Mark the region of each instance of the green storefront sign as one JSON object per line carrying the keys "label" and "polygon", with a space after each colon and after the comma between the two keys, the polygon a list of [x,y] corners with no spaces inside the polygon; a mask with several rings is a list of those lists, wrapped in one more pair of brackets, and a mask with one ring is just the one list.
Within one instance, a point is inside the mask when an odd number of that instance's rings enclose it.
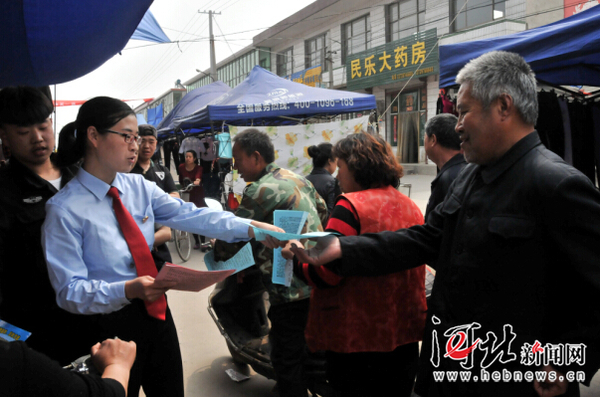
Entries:
{"label": "green storefront sign", "polygon": [[355,90],[393,83],[411,78],[411,76],[420,77],[439,73],[439,55],[436,47],[437,39],[437,30],[436,28],[417,33],[409,37],[394,41],[360,53],[348,55],[346,60],[347,90]]}

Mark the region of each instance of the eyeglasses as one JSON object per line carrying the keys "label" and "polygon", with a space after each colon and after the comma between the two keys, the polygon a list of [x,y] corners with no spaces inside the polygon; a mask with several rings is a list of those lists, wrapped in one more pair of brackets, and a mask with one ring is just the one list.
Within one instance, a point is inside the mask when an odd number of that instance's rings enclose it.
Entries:
{"label": "eyeglasses", "polygon": [[129,144],[135,141],[139,147],[142,141],[142,137],[140,136],[133,135],[115,131],[108,129],[105,130],[105,132],[107,132],[119,135],[123,137],[124,137],[125,142]]}

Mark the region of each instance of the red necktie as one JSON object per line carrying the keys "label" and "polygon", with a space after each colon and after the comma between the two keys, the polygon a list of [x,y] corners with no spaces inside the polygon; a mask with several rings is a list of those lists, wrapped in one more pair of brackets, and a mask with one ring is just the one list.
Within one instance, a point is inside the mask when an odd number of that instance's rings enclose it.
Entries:
{"label": "red necktie", "polygon": [[[129,212],[124,206],[120,198],[116,187],[111,187],[107,194],[113,198],[113,208],[122,231],[135,263],[138,276],[143,276],[148,275],[152,277],[157,277],[157,271],[154,260],[152,256],[144,236],[133,218]],[[160,298],[153,302],[144,302],[149,315],[161,320],[165,320],[167,304],[165,296],[163,294]]]}

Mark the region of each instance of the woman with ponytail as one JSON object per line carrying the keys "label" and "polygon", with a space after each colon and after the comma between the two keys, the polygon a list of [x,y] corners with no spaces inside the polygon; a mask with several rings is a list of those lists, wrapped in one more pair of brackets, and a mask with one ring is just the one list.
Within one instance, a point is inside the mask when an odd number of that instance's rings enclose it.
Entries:
{"label": "woman with ponytail", "polygon": [[183,372],[177,332],[164,294],[175,283],[155,280],[156,268],[149,252],[154,242],[154,223],[233,242],[247,240],[255,236],[251,225],[267,228],[275,227],[239,218],[229,213],[196,206],[172,197],[141,175],[128,173],[136,161],[140,140],[135,112],[122,101],[107,97],[97,97],[83,104],[78,112],[73,148],[63,160],[73,163],[83,159],[81,168],[73,180],[46,204],[47,215],[42,234],[50,280],[55,291],[58,306],[72,313],[86,315],[96,326],[97,333],[94,341],[117,337],[137,343],[137,358],[132,369],[128,389],[128,396],[137,397],[141,385],[146,396],[183,396]]}
{"label": "woman with ponytail", "polygon": [[310,174],[306,178],[312,183],[319,194],[326,201],[329,217],[335,204],[335,199],[342,193],[336,179],[331,175],[337,170],[337,160],[332,151],[333,145],[327,142],[311,146],[307,149],[309,155],[313,160],[313,169]]}

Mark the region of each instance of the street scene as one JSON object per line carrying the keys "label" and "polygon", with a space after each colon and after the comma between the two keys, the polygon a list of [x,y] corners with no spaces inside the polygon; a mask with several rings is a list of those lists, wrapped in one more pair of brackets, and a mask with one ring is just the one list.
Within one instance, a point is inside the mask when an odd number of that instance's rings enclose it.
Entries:
{"label": "street scene", "polygon": [[290,3],[273,0],[112,0],[26,2],[8,1],[0,19],[0,333],[0,397],[142,396],[407,397],[600,396],[600,73],[600,0],[298,0]]}

